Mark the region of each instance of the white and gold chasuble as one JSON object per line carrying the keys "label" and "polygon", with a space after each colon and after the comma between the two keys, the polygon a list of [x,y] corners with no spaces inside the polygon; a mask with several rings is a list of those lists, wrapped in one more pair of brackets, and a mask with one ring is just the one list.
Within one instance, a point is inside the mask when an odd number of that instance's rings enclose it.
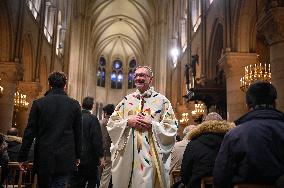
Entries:
{"label": "white and gold chasuble", "polygon": [[[107,126],[113,145],[111,150],[112,156],[112,180],[114,188],[165,188],[169,187],[169,175],[168,175],[170,160],[170,153],[174,145],[178,126],[170,101],[164,96],[154,91],[152,87],[142,94],[138,91],[126,96],[116,107],[115,111],[110,118]],[[151,131],[139,131],[127,126],[127,121],[131,116],[139,114],[139,113],[152,118],[152,127]]]}

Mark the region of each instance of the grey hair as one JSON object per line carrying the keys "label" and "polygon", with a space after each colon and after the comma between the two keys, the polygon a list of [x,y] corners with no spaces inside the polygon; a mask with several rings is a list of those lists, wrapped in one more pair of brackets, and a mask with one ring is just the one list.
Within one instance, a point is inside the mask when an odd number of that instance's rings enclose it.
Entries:
{"label": "grey hair", "polygon": [[144,65],[142,66],[138,66],[136,67],[134,72],[138,69],[143,68],[147,69],[151,76],[152,78],[154,75],[152,69],[148,66]]}

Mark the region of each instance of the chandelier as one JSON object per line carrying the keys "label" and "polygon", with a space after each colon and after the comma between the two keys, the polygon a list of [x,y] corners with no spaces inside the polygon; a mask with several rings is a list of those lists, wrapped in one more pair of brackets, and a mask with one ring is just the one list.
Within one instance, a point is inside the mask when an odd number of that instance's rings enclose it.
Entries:
{"label": "chandelier", "polygon": [[240,80],[240,89],[244,92],[248,89],[249,85],[258,80],[269,82],[271,83],[271,73],[270,64],[262,64],[260,61],[260,59],[258,55],[257,58],[257,64],[246,66],[245,67],[245,74]]}
{"label": "chandelier", "polygon": [[[0,97],[3,95],[4,87],[0,85]],[[1,82],[1,77],[0,80]]]}
{"label": "chandelier", "polygon": [[16,91],[14,99],[14,107],[15,111],[20,111],[27,110],[28,108],[29,103],[26,100],[27,95],[26,97],[26,95],[21,93],[18,91]]}
{"label": "chandelier", "polygon": [[180,123],[187,123],[189,120],[189,116],[188,118],[189,114],[187,113],[182,113],[182,118],[180,119]]}
{"label": "chandelier", "polygon": [[205,111],[205,107],[204,103],[203,103],[199,101],[199,102],[195,104],[195,108],[191,113],[191,117],[192,115],[193,119],[197,119],[201,117],[204,113]]}

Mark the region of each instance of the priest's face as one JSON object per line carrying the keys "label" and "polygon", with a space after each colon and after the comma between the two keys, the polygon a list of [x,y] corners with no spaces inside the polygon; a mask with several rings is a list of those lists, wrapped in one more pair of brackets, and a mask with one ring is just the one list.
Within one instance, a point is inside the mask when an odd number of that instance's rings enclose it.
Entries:
{"label": "priest's face", "polygon": [[150,84],[151,84],[153,78],[147,68],[144,68],[143,67],[136,69],[136,70],[134,74],[134,81],[137,88],[141,93],[143,93],[150,88]]}

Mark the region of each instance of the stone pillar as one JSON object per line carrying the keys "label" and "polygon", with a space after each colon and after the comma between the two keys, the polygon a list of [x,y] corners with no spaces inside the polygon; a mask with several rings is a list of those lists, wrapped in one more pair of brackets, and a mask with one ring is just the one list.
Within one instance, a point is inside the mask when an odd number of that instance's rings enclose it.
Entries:
{"label": "stone pillar", "polygon": [[0,99],[0,132],[6,134],[7,130],[12,126],[13,111],[14,105],[14,93],[15,95],[17,81],[22,77],[23,71],[22,65],[18,63],[14,62],[0,62],[0,70],[1,84],[4,88],[4,92],[2,97]]}
{"label": "stone pillar", "polygon": [[282,111],[284,111],[284,73],[283,75],[284,69],[284,65],[283,67],[284,61],[284,7],[276,7],[268,10],[267,12],[262,18],[258,24],[259,31],[265,36],[268,43],[269,43],[270,49],[270,60],[271,68],[272,84],[276,87],[278,94],[278,98],[276,102],[277,104],[277,108]]}
{"label": "stone pillar", "polygon": [[244,68],[246,65],[255,64],[257,61],[257,57],[255,53],[244,53],[230,52],[226,52],[221,58],[219,61],[220,66],[224,69],[226,76],[226,82],[227,104],[227,117],[228,121],[234,121],[247,112],[247,110],[245,100],[245,93],[240,90],[240,81],[241,77],[243,77],[245,72]]}
{"label": "stone pillar", "polygon": [[15,113],[17,113],[16,118],[17,116],[16,123],[17,121],[17,126],[16,126],[19,132],[19,136],[23,136],[24,131],[27,125],[29,114],[33,101],[38,97],[41,90],[40,83],[36,82],[19,82],[18,89],[19,92],[26,95],[27,97],[27,102],[29,103],[28,108],[29,109],[17,112]]}

